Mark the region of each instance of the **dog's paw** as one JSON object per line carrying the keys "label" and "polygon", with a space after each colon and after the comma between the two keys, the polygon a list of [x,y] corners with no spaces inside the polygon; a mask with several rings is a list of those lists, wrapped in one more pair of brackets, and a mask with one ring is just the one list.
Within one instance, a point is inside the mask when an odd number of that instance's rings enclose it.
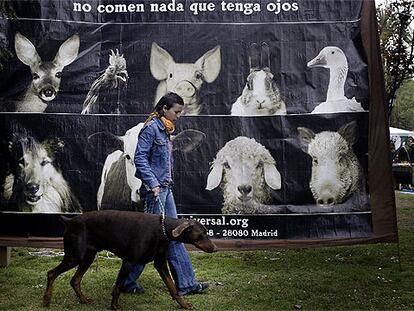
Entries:
{"label": "dog's paw", "polygon": [[183,306],[183,309],[190,310],[192,310],[193,309],[193,305],[190,303],[185,302]]}
{"label": "dog's paw", "polygon": [[91,299],[85,297],[82,301],[81,299],[81,303],[84,304],[94,304],[94,301]]}
{"label": "dog's paw", "polygon": [[50,297],[48,298],[49,297],[44,297],[43,300],[42,304],[44,308],[45,307],[49,307],[50,305],[50,299],[51,301]]}

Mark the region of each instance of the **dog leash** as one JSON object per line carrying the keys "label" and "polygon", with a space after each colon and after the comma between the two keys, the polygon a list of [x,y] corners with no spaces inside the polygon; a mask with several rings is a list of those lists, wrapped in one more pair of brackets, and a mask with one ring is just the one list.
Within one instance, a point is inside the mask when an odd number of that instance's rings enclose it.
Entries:
{"label": "dog leash", "polygon": [[167,232],[166,234],[165,221],[165,208],[161,200],[159,194],[157,197],[156,195],[156,200],[158,203],[160,208],[161,216],[161,225],[164,236],[168,239]]}

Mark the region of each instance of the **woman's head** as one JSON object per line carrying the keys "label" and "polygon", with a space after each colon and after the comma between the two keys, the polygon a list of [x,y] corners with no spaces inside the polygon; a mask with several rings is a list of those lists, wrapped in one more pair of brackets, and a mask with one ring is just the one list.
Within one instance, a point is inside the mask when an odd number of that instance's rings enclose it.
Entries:
{"label": "woman's head", "polygon": [[154,112],[157,112],[159,115],[164,116],[171,121],[176,121],[180,116],[183,110],[184,106],[184,102],[182,98],[178,95],[176,93],[170,92],[161,97],[161,98],[158,102],[154,108]]}

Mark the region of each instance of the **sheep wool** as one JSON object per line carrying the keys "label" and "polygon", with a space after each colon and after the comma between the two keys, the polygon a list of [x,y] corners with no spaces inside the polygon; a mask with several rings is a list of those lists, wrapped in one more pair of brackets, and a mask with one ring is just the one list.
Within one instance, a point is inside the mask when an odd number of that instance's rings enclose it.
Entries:
{"label": "sheep wool", "polygon": [[215,159],[212,164],[210,173],[208,179],[206,189],[211,190],[220,185],[223,190],[223,197],[224,201],[223,205],[222,212],[228,214],[232,214],[257,213],[260,205],[269,204],[272,200],[271,189],[277,190],[281,188],[281,177],[279,172],[276,167],[276,162],[265,147],[252,138],[240,136],[228,142],[217,154]]}

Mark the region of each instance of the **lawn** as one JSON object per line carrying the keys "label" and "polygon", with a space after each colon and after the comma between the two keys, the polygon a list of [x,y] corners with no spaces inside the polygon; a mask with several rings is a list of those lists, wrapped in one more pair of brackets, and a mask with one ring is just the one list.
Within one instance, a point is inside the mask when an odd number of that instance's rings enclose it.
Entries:
{"label": "lawn", "polygon": [[[414,195],[397,193],[397,198],[401,261],[400,264],[397,244],[382,244],[295,250],[219,252],[214,254],[195,252],[191,253],[197,276],[200,280],[210,282],[210,288],[203,294],[191,296],[187,298],[198,310],[398,310],[414,310]],[[12,250],[12,261],[10,266],[0,269],[0,310],[47,310],[40,305],[46,281],[46,271],[56,266],[61,258],[57,249],[52,252],[58,256],[37,256],[38,249],[17,248]],[[102,251],[83,279],[83,289],[86,295],[96,302],[92,305],[80,305],[69,283],[74,270],[64,274],[56,280],[50,310],[103,310],[109,308],[111,287],[120,265],[119,259]],[[166,288],[152,266],[148,265],[140,281],[146,292],[140,295],[121,295],[120,301],[124,310],[177,310],[179,305],[172,301]]]}

